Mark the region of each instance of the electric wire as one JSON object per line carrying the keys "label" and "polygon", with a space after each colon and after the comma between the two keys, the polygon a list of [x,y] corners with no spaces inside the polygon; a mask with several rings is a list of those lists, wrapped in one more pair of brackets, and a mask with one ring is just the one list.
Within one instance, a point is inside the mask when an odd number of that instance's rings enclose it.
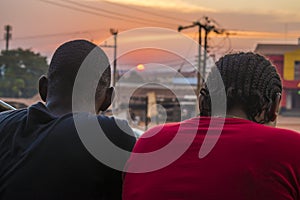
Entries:
{"label": "electric wire", "polygon": [[176,20],[177,22],[180,21],[189,23],[190,21],[191,20],[181,19],[183,18],[178,18],[170,16],[159,14],[155,12],[153,12],[146,10],[141,9],[134,7],[126,6],[128,5],[119,4],[107,1],[102,1],[105,3],[113,5],[119,7],[128,9],[136,11],[143,13],[146,13],[154,16],[158,16],[164,18],[170,19],[172,20]]}
{"label": "electric wire", "polygon": [[151,22],[161,24],[169,25],[173,26],[177,26],[177,24],[170,23],[154,20],[138,17],[140,18],[135,17],[137,16],[132,16],[125,14],[120,13],[109,10],[108,10],[101,8],[89,6],[85,4],[80,3],[69,0],[61,0],[61,1],[78,6],[86,8],[97,11],[101,11],[108,14],[113,15],[122,16],[130,19],[134,18],[136,20],[141,20],[145,22]]}

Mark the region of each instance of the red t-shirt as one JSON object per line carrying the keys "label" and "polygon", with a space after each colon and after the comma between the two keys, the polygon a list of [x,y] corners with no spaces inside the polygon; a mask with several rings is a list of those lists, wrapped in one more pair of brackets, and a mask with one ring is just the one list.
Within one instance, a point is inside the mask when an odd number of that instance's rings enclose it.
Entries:
{"label": "red t-shirt", "polygon": [[[148,169],[154,163],[164,163],[172,153],[177,154],[177,149],[185,149],[186,143],[191,142],[185,152],[177,159],[165,167],[151,172],[141,173],[126,173],[123,188],[123,200],[129,200],[190,199],[202,199],[207,200],[212,199],[216,200],[221,199],[300,199],[300,134],[292,131],[270,127],[242,119],[232,118],[226,119],[220,137],[212,150],[203,158],[199,158],[199,151],[206,135],[208,138],[213,140],[217,138],[217,133],[207,134],[208,129],[211,118],[204,117],[191,119],[178,123],[174,123],[156,127],[148,131],[139,139],[134,148],[133,152],[144,153],[155,151],[160,149],[173,142],[174,144],[169,152],[155,158],[148,159],[133,154],[129,160],[126,168],[130,170],[139,170]],[[210,129],[215,130],[221,129],[221,126],[211,126]],[[222,125],[222,118],[213,118]],[[175,142],[172,141],[179,135]]]}

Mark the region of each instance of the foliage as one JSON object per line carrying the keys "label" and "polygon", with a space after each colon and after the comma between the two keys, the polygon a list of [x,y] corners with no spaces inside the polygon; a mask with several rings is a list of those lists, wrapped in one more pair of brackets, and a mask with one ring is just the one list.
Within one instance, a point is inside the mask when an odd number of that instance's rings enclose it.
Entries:
{"label": "foliage", "polygon": [[20,48],[16,49],[7,51],[2,51],[0,55],[0,96],[11,97],[22,97],[26,98],[34,96],[37,92],[37,86],[38,80],[41,75],[46,73],[48,66],[47,62],[46,57],[41,56],[39,53],[35,53],[29,49],[24,50]]}

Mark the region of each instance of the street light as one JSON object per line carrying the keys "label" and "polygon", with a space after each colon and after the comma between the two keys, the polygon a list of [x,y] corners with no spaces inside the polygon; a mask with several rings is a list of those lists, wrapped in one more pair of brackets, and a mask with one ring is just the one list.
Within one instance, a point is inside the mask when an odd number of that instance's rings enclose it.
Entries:
{"label": "street light", "polygon": [[110,29],[110,33],[113,35],[114,39],[114,54],[113,69],[113,86],[115,87],[117,80],[117,38],[118,30],[114,29]]}

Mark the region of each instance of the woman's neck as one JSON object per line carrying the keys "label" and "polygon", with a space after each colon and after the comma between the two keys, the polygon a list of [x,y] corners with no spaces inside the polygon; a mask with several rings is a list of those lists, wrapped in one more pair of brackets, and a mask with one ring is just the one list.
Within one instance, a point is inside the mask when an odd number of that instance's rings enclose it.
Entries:
{"label": "woman's neck", "polygon": [[238,107],[234,108],[233,108],[227,111],[226,116],[226,118],[239,118],[249,120],[246,113],[240,108],[236,108]]}

